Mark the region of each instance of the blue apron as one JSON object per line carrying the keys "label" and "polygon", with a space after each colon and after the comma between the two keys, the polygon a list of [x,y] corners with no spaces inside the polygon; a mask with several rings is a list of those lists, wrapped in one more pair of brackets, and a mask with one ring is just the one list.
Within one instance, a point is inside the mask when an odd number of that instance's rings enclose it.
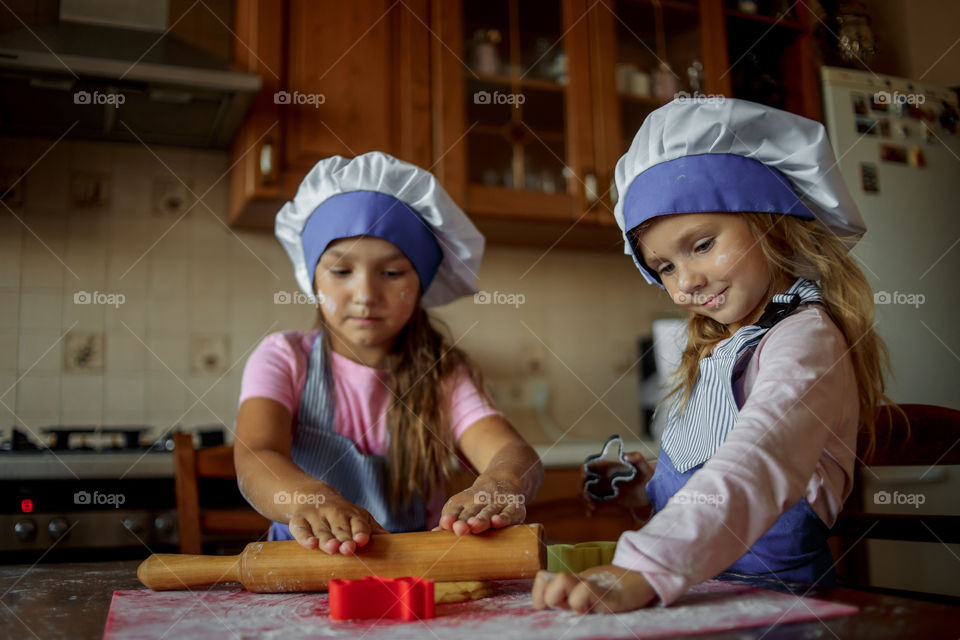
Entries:
{"label": "blue apron", "polygon": [[[685,409],[681,413],[675,403],[669,415],[655,472],[647,486],[647,493],[655,512],[664,508],[669,500],[716,451],[735,425],[739,410],[734,391],[758,343],[772,326],[795,311],[799,304],[822,302],[817,284],[799,278],[785,294],[775,295],[758,322],[740,329],[726,342],[718,346],[712,355],[701,360],[699,377]],[[834,580],[833,559],[828,547],[829,529],[803,497],[797,504],[781,515],[771,527],[728,571],[756,575],[774,576],[782,580],[811,583],[832,584]]]}
{"label": "blue apron", "polygon": [[[334,385],[329,365],[326,361],[321,332],[315,339],[309,358],[306,379],[297,416],[298,423],[293,438],[291,453],[292,461],[309,475],[332,486],[348,501],[366,509],[376,521],[389,531],[396,532],[423,530],[426,526],[426,510],[423,500],[415,495],[406,507],[389,504],[390,489],[385,456],[361,454],[354,442],[334,431]],[[270,529],[268,540],[288,540],[293,538],[286,523],[273,522]]]}

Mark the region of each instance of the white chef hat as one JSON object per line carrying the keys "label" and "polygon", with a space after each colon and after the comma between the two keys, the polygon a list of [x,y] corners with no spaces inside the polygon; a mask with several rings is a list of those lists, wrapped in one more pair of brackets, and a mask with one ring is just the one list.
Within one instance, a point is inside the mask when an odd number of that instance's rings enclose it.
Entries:
{"label": "white chef hat", "polygon": [[631,254],[648,283],[660,283],[656,274],[647,268],[628,235],[630,230],[650,218],[668,214],[707,212],[761,212],[785,214],[818,221],[836,233],[851,248],[867,228],[844,183],[823,125],[801,116],[748,101],[722,97],[676,99],[648,115],[629,148],[616,164],[615,181],[620,196],[613,212],[624,237],[626,254]]}
{"label": "white chef hat", "polygon": [[329,244],[336,239],[365,235],[382,238],[395,244],[413,264],[420,278],[423,306],[442,305],[476,291],[475,282],[485,243],[485,239],[430,172],[381,152],[369,152],[351,159],[335,156],[321,160],[306,175],[293,199],[283,206],[276,217],[275,233],[291,259],[298,285],[305,294],[314,297],[313,283],[317,263]]}

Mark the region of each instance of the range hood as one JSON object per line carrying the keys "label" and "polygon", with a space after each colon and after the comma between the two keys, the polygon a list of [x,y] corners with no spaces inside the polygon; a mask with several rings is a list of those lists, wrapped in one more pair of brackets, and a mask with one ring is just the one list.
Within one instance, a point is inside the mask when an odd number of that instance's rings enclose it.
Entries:
{"label": "range hood", "polygon": [[0,132],[58,138],[68,131],[68,137],[226,149],[250,105],[260,88],[262,79],[256,74],[234,71],[223,61],[162,31],[68,20],[62,10],[60,22],[0,33]]}

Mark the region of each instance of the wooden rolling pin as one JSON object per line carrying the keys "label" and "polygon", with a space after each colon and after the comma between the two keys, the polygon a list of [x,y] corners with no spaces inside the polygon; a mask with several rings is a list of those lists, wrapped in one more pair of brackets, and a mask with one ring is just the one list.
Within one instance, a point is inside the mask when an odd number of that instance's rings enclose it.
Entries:
{"label": "wooden rolling pin", "polygon": [[541,524],[522,524],[473,535],[458,536],[449,531],[400,533],[374,535],[366,546],[359,548],[356,555],[329,554],[319,549],[306,549],[295,541],[257,542],[248,544],[240,555],[232,556],[215,556],[172,554],[153,554],[140,564],[136,575],[145,586],[154,590],[176,590],[216,584],[239,582],[248,590],[254,592],[293,592],[326,590],[329,579],[356,579],[369,576],[392,577],[415,576],[437,581],[478,581],[500,579],[532,578],[538,570],[546,567],[546,549],[543,543],[543,530]]}

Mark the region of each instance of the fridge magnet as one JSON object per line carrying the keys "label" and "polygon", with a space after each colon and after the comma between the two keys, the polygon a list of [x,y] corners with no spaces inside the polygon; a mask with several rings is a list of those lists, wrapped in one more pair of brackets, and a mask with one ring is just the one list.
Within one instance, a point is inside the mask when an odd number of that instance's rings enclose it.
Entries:
{"label": "fridge magnet", "polygon": [[921,132],[922,140],[927,144],[933,144],[936,142],[936,138],[932,129],[925,122],[921,124]]}
{"label": "fridge magnet", "polygon": [[893,123],[893,130],[897,138],[902,138],[904,139],[910,137],[911,131],[909,127],[905,123],[899,122]]}
{"label": "fridge magnet", "polygon": [[890,137],[890,124],[889,119],[883,118],[876,121],[879,128],[879,133],[881,137]]}
{"label": "fridge magnet", "polygon": [[909,164],[914,167],[919,168],[924,168],[926,164],[925,156],[920,146],[913,146],[909,152]]}
{"label": "fridge magnet", "polygon": [[880,144],[880,157],[882,161],[906,164],[907,162],[907,152],[905,147],[897,145]]}
{"label": "fridge magnet", "polygon": [[867,193],[879,193],[879,183],[876,164],[865,162],[860,162],[860,177],[862,190]]}
{"label": "fridge magnet", "polygon": [[864,94],[855,92],[851,94],[854,114],[863,116],[867,115],[867,96]]}
{"label": "fridge magnet", "polygon": [[871,118],[863,116],[858,116],[856,119],[856,127],[857,133],[861,134],[876,135],[876,121]]}

